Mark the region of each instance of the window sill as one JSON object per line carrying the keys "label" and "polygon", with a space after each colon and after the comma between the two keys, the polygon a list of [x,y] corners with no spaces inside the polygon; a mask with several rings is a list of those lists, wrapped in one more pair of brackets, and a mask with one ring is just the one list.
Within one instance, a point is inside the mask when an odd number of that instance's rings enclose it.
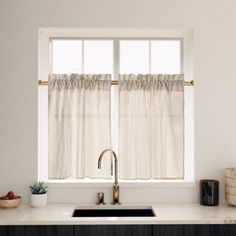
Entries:
{"label": "window sill", "polygon": [[[162,180],[142,181],[128,181],[120,180],[119,183],[120,187],[132,187],[136,188],[143,187],[195,187],[196,185],[196,181],[190,180],[192,181],[184,180]],[[112,180],[92,180],[88,181],[78,180],[49,180],[45,181],[45,184],[51,188],[76,188],[81,187],[85,188],[98,187],[104,187],[104,188],[113,186],[114,181]]]}

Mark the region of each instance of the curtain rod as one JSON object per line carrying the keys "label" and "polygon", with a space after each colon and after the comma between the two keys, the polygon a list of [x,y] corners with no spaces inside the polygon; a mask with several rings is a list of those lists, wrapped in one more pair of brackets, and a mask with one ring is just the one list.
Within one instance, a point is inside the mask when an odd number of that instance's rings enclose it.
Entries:
{"label": "curtain rod", "polygon": [[[41,86],[47,86],[48,85],[48,81],[40,80],[38,80],[38,85]],[[192,80],[190,81],[185,81],[184,84],[186,86],[193,86],[194,85],[194,81]],[[111,85],[118,85],[119,84],[118,80],[111,80]]]}

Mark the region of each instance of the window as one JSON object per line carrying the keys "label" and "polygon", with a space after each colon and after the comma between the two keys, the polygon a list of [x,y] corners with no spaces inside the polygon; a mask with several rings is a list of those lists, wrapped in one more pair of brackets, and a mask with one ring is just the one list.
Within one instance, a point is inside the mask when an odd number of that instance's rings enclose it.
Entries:
{"label": "window", "polygon": [[120,56],[120,74],[127,74],[131,73],[136,74],[149,74],[147,73],[156,74],[178,74],[182,72],[181,65],[181,39],[172,39],[166,40],[161,39],[157,40],[119,40]]}
{"label": "window", "polygon": [[[138,31],[126,30],[115,31],[78,29],[48,29],[42,28],[39,32],[39,80],[47,81],[49,73],[66,74],[76,73],[93,74],[112,74],[112,80],[118,80],[118,74],[175,74],[184,73],[186,81],[192,80],[191,67],[191,32],[185,31],[154,31],[142,30]],[[47,86],[39,86],[39,149],[38,168],[39,178],[48,181],[48,169],[47,162],[48,158],[47,133]],[[193,87],[185,87],[185,134],[184,181],[193,181],[194,177],[193,164]],[[111,114],[112,126],[112,145],[114,150],[117,151],[118,144],[118,86],[112,86],[112,110]]]}
{"label": "window", "polygon": [[68,39],[51,39],[52,54],[51,61],[52,64],[51,73],[60,74],[82,73],[87,74],[112,74],[113,70],[113,40],[84,40],[76,39],[72,40]]}

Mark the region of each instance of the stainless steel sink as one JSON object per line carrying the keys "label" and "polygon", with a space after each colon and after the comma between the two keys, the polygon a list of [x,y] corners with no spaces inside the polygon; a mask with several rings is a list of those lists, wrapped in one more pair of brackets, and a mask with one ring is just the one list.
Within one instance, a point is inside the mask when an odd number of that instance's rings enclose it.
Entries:
{"label": "stainless steel sink", "polygon": [[98,207],[96,208],[78,208],[74,210],[72,217],[153,217],[156,215],[151,207]]}

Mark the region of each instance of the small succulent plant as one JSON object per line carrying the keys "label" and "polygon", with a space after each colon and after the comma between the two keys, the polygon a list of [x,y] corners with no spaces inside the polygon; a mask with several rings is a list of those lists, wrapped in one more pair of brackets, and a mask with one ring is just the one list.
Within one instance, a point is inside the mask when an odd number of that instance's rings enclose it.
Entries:
{"label": "small succulent plant", "polygon": [[29,186],[30,190],[32,194],[43,194],[47,193],[47,186],[45,186],[43,181],[38,181],[40,182],[35,182],[34,184]]}

